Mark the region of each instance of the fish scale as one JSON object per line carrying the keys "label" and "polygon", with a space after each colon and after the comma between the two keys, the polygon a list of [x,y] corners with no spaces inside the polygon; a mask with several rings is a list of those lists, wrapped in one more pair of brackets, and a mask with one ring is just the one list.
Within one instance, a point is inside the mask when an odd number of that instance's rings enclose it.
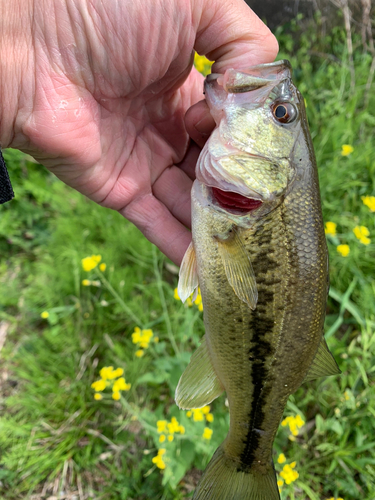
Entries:
{"label": "fish scale", "polygon": [[[323,329],[328,286],[327,250],[321,212],[317,170],[302,99],[291,81],[289,63],[283,61],[248,69],[237,78],[237,70],[228,70],[221,84],[212,77],[206,83],[206,97],[212,113],[219,127],[226,134],[215,133],[209,141],[222,141],[208,146],[197,166],[197,178],[192,189],[192,244],[181,266],[179,288],[180,297],[186,298],[199,283],[204,307],[205,338],[182,376],[176,391],[176,401],[182,409],[207,405],[224,390],[228,399],[230,411],[230,427],[227,437],[211,459],[194,495],[194,500],[278,500],[279,496],[272,457],[273,442],[289,396],[305,381],[321,376],[340,373],[323,337]],[[272,111],[280,100],[296,107],[290,126],[280,125]],[[213,188],[229,191],[233,192],[259,201],[248,205],[249,211],[244,214],[242,200],[237,211],[230,192],[222,198],[214,196]],[[215,151],[216,177],[206,176],[204,166],[210,158],[210,150]],[[236,165],[246,152],[249,156],[243,163],[249,170],[248,174],[235,180]],[[260,148],[245,138],[255,130],[259,134]],[[267,161],[257,156],[271,136],[272,142],[267,151]],[[238,80],[238,88],[229,92],[225,89],[226,76],[234,89]],[[283,175],[275,175],[275,169],[267,168],[271,163],[282,171]],[[285,145],[289,143],[289,159],[285,158]],[[242,94],[241,85],[252,90]],[[233,141],[228,140],[228,129],[234,137]],[[240,143],[247,146],[236,152]],[[220,163],[220,154],[226,159]],[[223,203],[230,198],[232,204]]]}

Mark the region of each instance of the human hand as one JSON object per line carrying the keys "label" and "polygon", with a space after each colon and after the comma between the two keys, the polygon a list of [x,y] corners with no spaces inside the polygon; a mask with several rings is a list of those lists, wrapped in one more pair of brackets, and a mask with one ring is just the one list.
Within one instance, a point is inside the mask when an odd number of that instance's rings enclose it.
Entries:
{"label": "human hand", "polygon": [[192,66],[193,49],[215,61],[213,72],[219,72],[228,67],[242,67],[273,61],[277,51],[277,42],[267,28],[242,0],[227,2],[219,0],[114,0],[107,2],[96,0],[0,0],[0,143],[2,147],[13,147],[30,154],[66,183],[103,206],[116,210],[132,222],[173,261],[179,264],[190,241],[190,193],[195,166],[200,150],[213,128],[214,123],[202,98],[203,78]]}

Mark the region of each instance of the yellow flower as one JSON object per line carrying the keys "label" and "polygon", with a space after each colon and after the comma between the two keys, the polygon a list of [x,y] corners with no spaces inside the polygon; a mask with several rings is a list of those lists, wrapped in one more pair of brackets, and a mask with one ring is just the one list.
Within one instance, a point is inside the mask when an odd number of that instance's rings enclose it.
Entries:
{"label": "yellow flower", "polygon": [[198,288],[198,293],[196,299],[194,300],[194,304],[197,305],[199,311],[202,312],[203,310],[202,296],[201,295],[200,288]]}
{"label": "yellow flower", "polygon": [[47,319],[49,316],[49,312],[47,311],[43,311],[40,316],[42,317],[40,318]]}
{"label": "yellow flower", "polygon": [[132,336],[132,342],[135,344],[139,343],[141,340],[141,329],[139,327],[135,327]]}
{"label": "yellow flower", "polygon": [[82,280],[82,285],[85,286],[89,286],[91,285],[91,281],[87,279],[83,279],[85,280]]}
{"label": "yellow flower", "polygon": [[[192,299],[194,295],[194,294],[187,298],[186,303],[187,307],[192,307],[194,303],[197,307],[199,311],[203,311],[203,304],[200,289],[198,286],[197,295],[194,301]],[[178,291],[176,287],[174,290],[174,298],[177,300],[181,300],[178,294]]]}
{"label": "yellow flower", "polygon": [[82,266],[84,270],[84,271],[88,272],[94,269],[98,265],[101,260],[101,255],[91,255],[93,256],[89,256],[81,260]]}
{"label": "yellow flower", "polygon": [[194,63],[194,64],[197,70],[205,76],[210,72],[210,69],[213,63],[214,62],[209,61],[203,54],[202,56],[196,53],[195,52]]}
{"label": "yellow flower", "polygon": [[205,406],[207,407],[196,409],[194,409],[187,411],[186,415],[190,418],[192,415],[195,422],[201,421],[205,421],[204,420],[206,414],[206,419],[210,408],[209,406]]}
{"label": "yellow flower", "polygon": [[364,226],[356,226],[353,230],[354,233],[357,238],[360,239],[360,238],[369,236],[369,229]]}
{"label": "yellow flower", "polygon": [[172,434],[179,431],[179,424],[176,418],[174,417],[172,417],[171,422],[172,423],[168,424],[168,429],[171,434]]}
{"label": "yellow flower", "polygon": [[141,349],[140,349],[136,351],[135,354],[136,357],[140,358],[144,355],[144,351]]}
{"label": "yellow flower", "polygon": [[343,147],[342,148],[341,155],[343,156],[347,156],[351,154],[354,150],[354,149],[351,145],[345,144],[341,146]]}
{"label": "yellow flower", "polygon": [[214,419],[214,418],[213,414],[209,413],[207,414],[206,415],[206,421],[210,423],[212,423]]}
{"label": "yellow flower", "polygon": [[139,327],[135,327],[134,331],[132,335],[132,341],[134,344],[138,344],[142,349],[146,349],[149,347],[149,343],[151,339],[153,336],[153,331],[150,329],[141,330]]}
{"label": "yellow flower", "polygon": [[371,212],[375,212],[375,196],[362,196],[361,198],[364,204],[365,205],[369,208]]}
{"label": "yellow flower", "polygon": [[295,418],[296,425],[299,427],[304,427],[302,426],[306,423],[305,422],[298,413]]}
{"label": "yellow flower", "polygon": [[115,391],[117,392],[113,392],[112,397],[115,400],[119,400],[121,396],[119,391]]}
{"label": "yellow flower", "polygon": [[350,248],[349,245],[345,244],[340,244],[342,245],[338,245],[336,249],[343,257],[347,257],[350,252]]}
{"label": "yellow flower", "polygon": [[298,472],[294,469],[296,465],[296,462],[291,463],[293,464],[288,465],[288,464],[284,466],[282,472],[280,472],[280,476],[284,479],[286,484],[290,484],[296,480],[299,476]]}
{"label": "yellow flower", "polygon": [[126,391],[130,390],[131,386],[131,384],[127,383],[126,382],[124,377],[121,377],[114,382],[112,390],[114,391],[112,392],[117,392],[122,390]]}
{"label": "yellow flower", "polygon": [[362,244],[367,245],[372,241],[368,238],[368,237],[370,233],[367,227],[363,226],[356,226],[353,230],[353,231],[355,235],[360,241]]}
{"label": "yellow flower", "polygon": [[96,392],[100,392],[104,390],[106,387],[106,381],[102,379],[101,379],[97,381],[96,381],[91,384],[91,388],[93,388]]}
{"label": "yellow flower", "polygon": [[103,380],[110,380],[116,378],[115,371],[113,370],[113,366],[108,366],[110,367],[103,367],[99,372],[100,375]]}
{"label": "yellow flower", "polygon": [[97,400],[101,400],[103,396],[101,394],[97,393],[94,394],[94,399]]}
{"label": "yellow flower", "polygon": [[100,271],[103,272],[106,270],[107,265],[105,263],[101,263],[99,266]]}
{"label": "yellow flower", "polygon": [[284,454],[282,453],[281,453],[278,458],[277,461],[280,464],[284,463],[286,460],[286,458]]}
{"label": "yellow flower", "polygon": [[164,453],[165,455],[166,449],[159,449],[158,452],[157,456],[153,457],[152,461],[158,468],[162,470],[166,467],[165,463],[163,459],[163,457]]}
{"label": "yellow flower", "polygon": [[286,417],[280,424],[284,427],[288,425],[290,431],[293,436],[297,436],[299,432],[299,430],[305,423],[302,418],[298,414],[296,417],[290,416]]}
{"label": "yellow flower", "polygon": [[348,391],[346,390],[344,393],[345,400],[348,401],[350,399],[350,395]]}
{"label": "yellow flower", "polygon": [[336,232],[337,224],[329,221],[325,223],[325,234],[333,236],[337,235],[336,234]]}
{"label": "yellow flower", "polygon": [[157,432],[160,433],[164,432],[167,428],[167,421],[165,420],[158,420],[157,423]]}
{"label": "yellow flower", "polygon": [[[180,425],[175,417],[172,417],[170,423],[165,420],[158,420],[156,426],[157,424],[157,432],[162,433],[168,432],[168,436],[167,438],[169,442],[172,442],[174,438],[174,434],[177,433],[184,434],[185,430],[184,426]],[[163,433],[159,439],[160,442],[165,442],[166,437]]]}
{"label": "yellow flower", "polygon": [[207,440],[210,440],[212,436],[213,431],[211,431],[213,430],[207,427],[205,427],[204,430],[202,437]]}
{"label": "yellow flower", "polygon": [[200,409],[193,409],[193,419],[195,422],[202,421],[204,420],[204,416],[202,410]]}

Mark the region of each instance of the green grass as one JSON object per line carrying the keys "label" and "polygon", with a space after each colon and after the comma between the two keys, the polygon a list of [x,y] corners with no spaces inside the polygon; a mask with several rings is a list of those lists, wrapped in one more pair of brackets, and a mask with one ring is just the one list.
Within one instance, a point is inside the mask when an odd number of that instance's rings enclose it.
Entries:
{"label": "green grass", "polygon": [[[202,317],[196,306],[187,308],[174,298],[178,271],[118,214],[95,205],[68,188],[18,152],[5,151],[17,199],[0,208],[0,328],[7,331],[0,372],[0,499],[47,498],[61,491],[81,498],[143,500],[188,498],[210,456],[227,433],[228,413],[223,396],[212,405],[213,423],[195,422],[173,404],[173,393],[179,378],[204,331]],[[375,194],[375,155],[374,151],[375,93],[372,87],[368,105],[364,105],[371,58],[355,37],[356,90],[351,92],[344,31],[336,29],[323,39],[313,30],[301,38],[297,48],[292,37],[280,31],[281,56],[291,59],[295,81],[304,95],[319,168],[324,219],[337,223],[337,235],[328,237],[331,285],[326,322],[327,341],[343,372],[341,376],[318,380],[303,386],[290,398],[285,415],[301,415],[306,424],[293,442],[286,427],[281,426],[275,443],[275,457],[284,452],[288,463],[295,461],[300,478],[283,488],[283,499],[318,500],[341,496],[345,500],[373,500],[375,496],[375,392],[374,215],[362,202],[361,196]],[[101,401],[94,400],[92,386],[103,366],[121,367],[131,388],[116,402],[107,388]],[[173,442],[159,443],[156,421],[175,417],[185,428],[185,434],[176,434]],[[151,328],[160,342],[151,341],[142,358],[136,357],[131,335],[136,327]],[[102,274],[97,268],[87,274],[81,267],[81,258],[97,253],[108,266]],[[355,236],[352,229],[359,224],[369,228],[371,243],[364,246]],[[151,462],[159,448],[166,447],[166,468],[163,473]],[[345,258],[336,251],[337,244],[349,244],[351,253]],[[341,145],[350,143],[355,149],[348,157],[341,156]],[[202,436],[205,425],[213,430],[212,440],[204,440]],[[82,285],[83,278],[102,283],[100,287]],[[42,311],[49,311],[49,319],[41,319]]]}

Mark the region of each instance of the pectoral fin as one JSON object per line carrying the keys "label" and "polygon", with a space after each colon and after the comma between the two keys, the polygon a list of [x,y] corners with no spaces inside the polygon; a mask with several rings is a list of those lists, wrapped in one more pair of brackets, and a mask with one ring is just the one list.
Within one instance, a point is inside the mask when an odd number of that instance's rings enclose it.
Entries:
{"label": "pectoral fin", "polygon": [[341,372],[332,354],[329,350],[325,339],[322,337],[317,353],[309,370],[303,382],[310,381],[320,377],[333,375],[340,374]]}
{"label": "pectoral fin", "polygon": [[205,337],[204,335],[202,342],[198,348],[193,354],[189,364],[183,373],[181,377],[176,390],[175,399],[179,408],[184,409],[200,408],[210,403],[219,396],[220,396],[224,389],[216,375],[209,353]]}
{"label": "pectoral fin", "polygon": [[249,255],[236,230],[233,227],[227,239],[223,239],[217,236],[218,247],[228,281],[229,282],[238,298],[248,304],[253,311],[257,305],[258,294],[254,272],[251,263]]}
{"label": "pectoral fin", "polygon": [[191,242],[183,258],[180,269],[179,275],[178,290],[178,294],[182,302],[185,302],[190,295],[197,289],[198,285],[198,276],[197,272],[196,257],[193,242]]}

